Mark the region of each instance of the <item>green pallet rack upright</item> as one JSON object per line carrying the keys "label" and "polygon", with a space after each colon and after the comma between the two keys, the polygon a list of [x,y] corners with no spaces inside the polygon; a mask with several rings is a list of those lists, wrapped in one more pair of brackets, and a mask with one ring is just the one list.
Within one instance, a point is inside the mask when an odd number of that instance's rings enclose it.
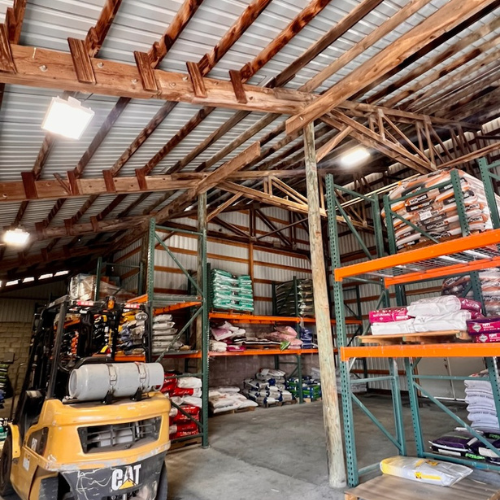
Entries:
{"label": "green pallet rack upright", "polygon": [[[207,240],[206,227],[200,231],[179,229],[156,225],[156,221],[152,217],[149,228],[149,241],[147,265],[147,298],[150,311],[153,312],[155,308],[160,308],[177,304],[190,304],[198,302],[197,306],[192,308],[193,314],[173,340],[171,344],[175,343],[190,327],[199,315],[201,315],[202,335],[202,345],[197,347],[201,352],[201,371],[197,373],[190,373],[189,376],[195,376],[202,379],[202,402],[201,421],[194,420],[189,414],[185,413],[179,405],[172,403],[182,414],[196,422],[200,430],[198,435],[178,439],[178,441],[201,437],[203,447],[208,447],[208,404],[209,370],[208,354],[209,348],[209,321],[208,314],[209,310],[207,266]],[[185,275],[192,290],[196,291],[196,295],[184,295],[162,294],[155,293],[154,285],[155,279],[155,249],[157,245],[163,248],[181,271]],[[185,269],[158,232],[173,232],[197,237],[199,245],[199,256],[201,260],[203,272],[200,286],[189,271]],[[160,363],[163,358],[169,356],[169,351],[165,350],[156,361]]]}
{"label": "green pallet rack upright", "polygon": [[[405,305],[405,284],[420,282],[461,274],[471,275],[471,287],[476,299],[481,299],[481,288],[477,270],[498,266],[500,253],[497,249],[500,242],[500,229],[494,229],[478,236],[470,234],[458,170],[450,172],[463,239],[453,240],[452,244],[441,242],[391,209],[392,203],[404,201],[416,193],[394,200],[384,196],[384,207],[387,224],[390,255],[383,258],[380,221],[379,204],[375,197],[358,194],[335,185],[331,176],[327,177],[327,194],[331,248],[334,276],[335,303],[342,304],[343,284],[344,280],[367,280],[371,282],[375,276],[381,287],[381,294],[377,306],[389,304],[388,286],[395,286],[397,305]],[[402,455],[406,455],[406,451],[398,370],[393,358],[403,358],[409,392],[413,431],[418,456],[450,461],[498,471],[499,467],[488,463],[433,454],[425,450],[418,396],[419,392],[444,412],[460,426],[465,428],[498,456],[500,451],[448,408],[421,385],[419,380],[445,380],[462,381],[474,379],[470,377],[432,375],[417,375],[415,371],[420,360],[427,357],[485,357],[495,405],[500,420],[500,379],[495,356],[500,355],[500,346],[475,344],[431,344],[411,346],[406,345],[347,347],[345,319],[342,307],[336,307],[338,340],[341,347],[341,373],[348,479],[350,486],[358,484],[360,475],[376,468],[378,463],[358,470],[352,404],[353,400],[365,412]],[[378,258],[365,263],[356,264],[340,269],[340,248],[335,213],[345,216],[335,194],[337,188],[372,205],[374,223],[378,225],[374,230],[381,235],[377,240]],[[351,392],[350,370],[353,360],[360,358],[388,358],[391,370],[389,377],[379,377],[369,380],[390,381],[396,429],[396,437],[389,433],[371,413]],[[430,247],[397,254],[394,232],[393,219],[399,219],[433,243]],[[499,221],[493,186],[487,185],[496,174],[492,170],[500,165],[488,165],[483,162],[482,173],[494,228]],[[450,189],[450,180],[431,187]],[[354,228],[349,227],[364,249],[364,244]],[[423,194],[430,189],[424,188],[418,193]],[[481,247],[489,245],[488,251]],[[368,326],[363,333],[367,334]]]}

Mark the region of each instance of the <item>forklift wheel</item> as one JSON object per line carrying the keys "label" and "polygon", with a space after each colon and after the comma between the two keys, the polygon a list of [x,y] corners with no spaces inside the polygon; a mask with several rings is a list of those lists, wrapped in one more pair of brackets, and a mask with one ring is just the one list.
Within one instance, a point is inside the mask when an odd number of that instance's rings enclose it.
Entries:
{"label": "forklift wheel", "polygon": [[9,433],[4,443],[1,455],[0,462],[0,495],[3,496],[10,495],[14,493],[10,480],[12,460],[12,437],[10,433]]}
{"label": "forklift wheel", "polygon": [[157,492],[156,499],[154,500],[167,500],[168,491],[167,470],[166,465],[164,462],[160,476]]}

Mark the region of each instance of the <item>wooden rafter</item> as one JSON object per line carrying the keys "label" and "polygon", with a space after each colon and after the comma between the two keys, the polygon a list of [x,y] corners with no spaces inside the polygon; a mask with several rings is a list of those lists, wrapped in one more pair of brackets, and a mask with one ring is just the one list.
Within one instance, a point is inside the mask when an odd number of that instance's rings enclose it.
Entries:
{"label": "wooden rafter", "polygon": [[472,16],[493,2],[493,0],[469,0],[465,3],[461,0],[451,0],[436,12],[424,20],[420,24],[403,35],[368,61],[360,65],[352,72],[311,104],[302,112],[292,117],[287,120],[287,133],[293,133],[306,124],[321,116],[357,92],[361,86],[366,86],[398,65],[399,61],[406,59],[444,32],[450,30],[464,20]]}
{"label": "wooden rafter", "polygon": [[293,114],[301,111],[304,104],[315,98],[311,94],[287,89],[266,89],[253,85],[244,85],[248,98],[248,103],[238,103],[230,82],[213,78],[202,78],[207,92],[207,98],[197,98],[186,74],[154,69],[154,75],[158,88],[156,93],[144,90],[140,83],[141,79],[137,67],[128,64],[105,60],[91,60],[97,84],[79,82],[75,76],[71,54],[56,51],[12,44],[11,48],[14,62],[17,69],[16,73],[0,73],[0,82],[53,89],[64,87],[69,91],[142,99],[152,99],[182,102],[234,109],[242,109],[250,111],[275,112],[286,114]]}

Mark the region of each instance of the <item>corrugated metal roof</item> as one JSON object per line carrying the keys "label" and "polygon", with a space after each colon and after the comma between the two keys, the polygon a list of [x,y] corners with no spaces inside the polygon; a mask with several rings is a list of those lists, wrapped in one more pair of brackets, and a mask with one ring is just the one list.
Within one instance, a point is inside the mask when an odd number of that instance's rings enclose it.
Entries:
{"label": "corrugated metal roof", "polygon": [[[0,181],[19,180],[19,172],[32,170],[45,136],[40,126],[51,98],[64,92],[7,85],[0,113]],[[104,0],[28,0],[20,43],[68,52],[67,37],[84,38],[100,15]],[[100,51],[100,57],[134,64],[133,50],[147,51],[161,36],[182,4],[182,0],[165,3],[161,0],[124,0]],[[196,61],[212,49],[249,4],[251,0],[205,0],[162,62],[161,69],[186,72],[186,61]],[[239,69],[261,51],[308,4],[310,0],[273,0],[211,72],[214,77],[228,79],[228,69]],[[87,177],[100,176],[103,169],[109,169],[148,123],[165,102],[132,100],[85,169],[83,175]],[[357,5],[361,0],[333,1],[249,81],[260,85],[282,71]],[[341,37],[302,69],[287,86],[291,88],[299,87],[409,3],[409,0],[385,0]],[[42,173],[42,179],[52,179],[55,173],[63,173],[75,167],[116,102],[116,98],[94,95],[77,95],[97,114],[80,141],[56,139]],[[199,111],[199,107],[179,103],[175,108],[122,169],[119,175],[133,175]],[[320,86],[318,92],[330,87],[444,5],[449,0],[431,0],[427,5],[344,67]],[[218,108],[156,166],[154,173],[164,172],[181,160],[237,112]],[[263,113],[252,113],[185,167],[187,171],[195,169],[261,119]],[[371,95],[410,72],[499,15],[499,8],[365,95]],[[22,223],[29,229],[47,216],[55,202],[30,202]],[[83,205],[85,198],[67,200],[52,222],[51,226],[60,226]],[[212,167],[216,168],[268,133],[284,120],[283,116],[265,128]],[[101,195],[80,221],[86,222],[103,210],[113,199],[113,195]],[[473,48],[500,34],[498,29],[435,67],[441,69]],[[0,224],[4,226],[12,222],[20,203],[4,204],[0,216]],[[132,211],[130,215],[139,215],[164,193],[154,193]],[[138,194],[127,197],[108,217],[115,217],[137,199]],[[0,16],[12,1],[0,0]],[[427,75],[423,75],[397,90],[403,91]],[[429,87],[439,92],[442,81],[437,81]],[[176,193],[158,207],[162,208],[180,194]],[[281,134],[264,147],[275,144],[285,136]],[[299,138],[286,147],[292,148],[303,140]],[[460,71],[474,64],[475,60],[455,71]],[[265,160],[276,157],[282,152],[277,152]],[[38,251],[42,243],[32,247]]]}

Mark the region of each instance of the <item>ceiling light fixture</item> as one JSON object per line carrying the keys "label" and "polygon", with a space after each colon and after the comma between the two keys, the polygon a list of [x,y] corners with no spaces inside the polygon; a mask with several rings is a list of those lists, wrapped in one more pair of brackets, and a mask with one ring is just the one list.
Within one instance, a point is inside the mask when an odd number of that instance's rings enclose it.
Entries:
{"label": "ceiling light fixture", "polygon": [[345,167],[357,166],[367,159],[371,156],[370,152],[367,149],[360,147],[352,150],[348,152],[340,158],[340,163]]}
{"label": "ceiling light fixture", "polygon": [[18,247],[22,247],[26,245],[28,241],[30,234],[26,231],[19,227],[14,229],[8,230],[4,233],[3,238],[3,242],[7,245]]}
{"label": "ceiling light fixture", "polygon": [[83,107],[79,101],[71,97],[67,100],[57,97],[53,97],[42,124],[42,128],[48,132],[66,137],[72,139],[79,140],[95,114],[90,108]]}

